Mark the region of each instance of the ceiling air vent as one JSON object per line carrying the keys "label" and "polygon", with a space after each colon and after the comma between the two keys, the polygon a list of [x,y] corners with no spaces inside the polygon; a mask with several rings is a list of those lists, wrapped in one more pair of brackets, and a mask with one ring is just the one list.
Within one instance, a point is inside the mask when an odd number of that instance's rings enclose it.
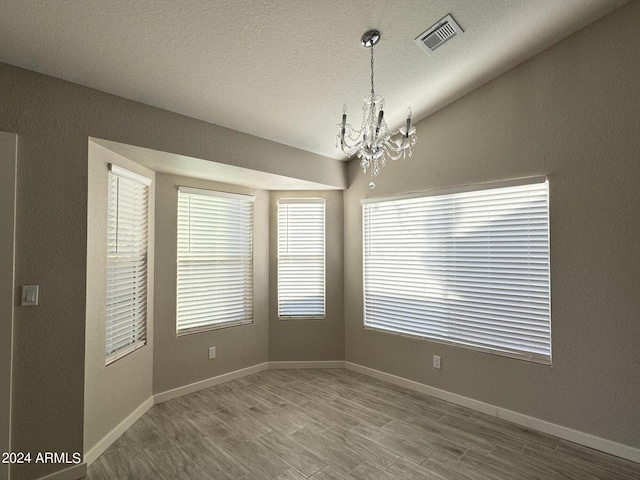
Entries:
{"label": "ceiling air vent", "polygon": [[449,14],[416,38],[415,41],[429,53],[431,53],[456,36],[462,34],[463,30],[450,14]]}

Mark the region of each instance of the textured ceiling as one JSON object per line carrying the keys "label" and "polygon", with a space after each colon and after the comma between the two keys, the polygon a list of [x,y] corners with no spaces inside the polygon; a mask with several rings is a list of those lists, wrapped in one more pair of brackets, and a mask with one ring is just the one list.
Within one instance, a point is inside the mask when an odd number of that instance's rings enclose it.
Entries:
{"label": "textured ceiling", "polygon": [[[0,61],[36,71],[333,158],[343,158],[335,146],[335,124],[339,122],[343,103],[349,104],[352,123],[360,124],[361,100],[369,91],[369,52],[358,43],[363,32],[374,27],[383,34],[375,51],[376,91],[386,97],[386,116],[392,127],[398,127],[409,104],[417,121],[623,4],[629,0],[413,0],[395,1],[295,0],[111,0],[0,0]],[[429,56],[413,39],[450,12],[466,32]]]}

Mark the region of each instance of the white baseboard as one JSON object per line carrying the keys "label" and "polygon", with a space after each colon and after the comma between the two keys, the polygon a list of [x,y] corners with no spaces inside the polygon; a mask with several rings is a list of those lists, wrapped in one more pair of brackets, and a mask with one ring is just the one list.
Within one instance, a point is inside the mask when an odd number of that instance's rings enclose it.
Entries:
{"label": "white baseboard", "polygon": [[80,464],[71,466],[62,470],[52,473],[40,478],[39,480],[77,480],[86,477],[87,473],[87,463],[82,463]]}
{"label": "white baseboard", "polygon": [[330,368],[328,369],[337,368],[345,368],[345,361],[276,361],[274,362],[269,362],[269,369],[317,369]]}
{"label": "white baseboard", "polygon": [[635,462],[640,463],[640,449],[618,443],[536,418],[449,392],[410,380],[363,366],[349,362],[344,362],[345,368],[421,393],[490,415],[545,433],[591,448]]}
{"label": "white baseboard", "polygon": [[154,395],[154,404],[158,404],[170,400],[198,391],[233,380],[262,371],[269,369],[269,363],[266,362],[261,364],[256,365],[217,376],[170,390]]}
{"label": "white baseboard", "polygon": [[90,465],[103,453],[128,429],[138,420],[154,405],[154,401],[153,397],[150,397],[145,401],[123,420],[84,455],[84,460],[86,465]]}

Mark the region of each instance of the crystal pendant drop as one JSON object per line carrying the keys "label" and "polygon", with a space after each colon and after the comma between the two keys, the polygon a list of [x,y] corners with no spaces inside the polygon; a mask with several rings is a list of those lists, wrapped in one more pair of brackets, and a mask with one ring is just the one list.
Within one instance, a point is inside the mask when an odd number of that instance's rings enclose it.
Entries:
{"label": "crystal pendant drop", "polygon": [[375,189],[376,185],[372,180],[368,185],[370,189],[373,189],[371,190]]}

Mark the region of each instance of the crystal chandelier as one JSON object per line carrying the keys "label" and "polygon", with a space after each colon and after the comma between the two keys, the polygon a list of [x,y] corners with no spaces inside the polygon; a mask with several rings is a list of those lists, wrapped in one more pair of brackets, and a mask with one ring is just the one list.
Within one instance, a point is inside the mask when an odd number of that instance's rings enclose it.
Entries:
{"label": "crystal chandelier", "polygon": [[407,113],[406,125],[400,127],[398,131],[390,131],[384,119],[384,98],[374,92],[374,47],[380,39],[380,33],[376,30],[369,30],[362,37],[361,42],[364,47],[371,48],[371,93],[364,98],[362,124],[359,130],[354,130],[347,122],[346,103],[343,107],[342,122],[337,125],[338,132],[336,146],[340,145],[341,150],[349,157],[357,153],[357,157],[361,159],[360,164],[366,174],[368,168],[372,177],[368,187],[374,190],[376,186],[374,179],[380,172],[381,168],[386,165],[387,157],[393,160],[397,160],[407,154],[411,157],[411,148],[416,142],[415,128],[411,124],[411,107],[408,108]]}

